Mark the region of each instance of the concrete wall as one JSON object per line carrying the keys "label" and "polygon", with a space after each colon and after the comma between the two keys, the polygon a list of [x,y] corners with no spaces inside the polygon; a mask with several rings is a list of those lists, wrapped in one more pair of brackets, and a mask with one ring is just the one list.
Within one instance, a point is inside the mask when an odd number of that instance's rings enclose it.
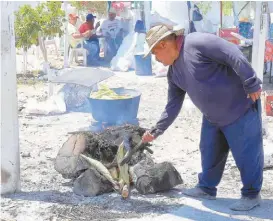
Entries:
{"label": "concrete wall", "polygon": [[1,72],[1,80],[0,78],[1,86],[1,133],[1,194],[12,193],[20,189],[20,177],[19,150],[18,117],[17,97],[16,76],[16,65],[15,45],[14,24],[13,1],[1,1]]}

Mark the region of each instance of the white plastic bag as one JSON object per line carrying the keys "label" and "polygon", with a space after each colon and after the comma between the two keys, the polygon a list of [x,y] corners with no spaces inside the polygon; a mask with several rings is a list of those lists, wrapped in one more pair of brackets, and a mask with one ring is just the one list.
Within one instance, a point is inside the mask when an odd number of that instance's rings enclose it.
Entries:
{"label": "white plastic bag", "polygon": [[115,62],[115,66],[111,66],[111,69],[114,71],[120,71],[124,72],[128,71],[131,66],[132,63],[130,59],[123,57],[119,57],[121,58],[115,59],[117,60],[113,62]]}
{"label": "white plastic bag", "polygon": [[24,111],[24,113],[29,114],[40,115],[44,115],[61,114],[66,112],[66,105],[64,101],[64,95],[60,93],[59,94],[52,96],[47,100],[43,102],[38,102],[38,101],[34,99],[30,99],[28,102]]}
{"label": "white plastic bag", "polygon": [[129,50],[133,41],[134,33],[135,32],[131,32],[124,38],[122,43],[118,50],[117,54],[116,55],[111,61],[111,70],[116,71],[127,71],[132,67],[133,69],[133,60],[134,58],[132,53],[128,53]]}

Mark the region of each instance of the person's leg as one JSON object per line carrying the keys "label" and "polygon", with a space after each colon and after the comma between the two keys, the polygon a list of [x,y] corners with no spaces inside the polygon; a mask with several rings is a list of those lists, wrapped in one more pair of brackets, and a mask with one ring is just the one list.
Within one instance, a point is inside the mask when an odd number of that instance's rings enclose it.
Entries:
{"label": "person's leg", "polygon": [[105,39],[107,47],[107,53],[105,55],[105,60],[109,62],[113,59],[112,58],[116,55],[116,49],[115,40],[112,38],[109,37]]}
{"label": "person's leg", "polygon": [[199,177],[199,182],[196,188],[191,189],[185,192],[185,194],[190,196],[207,198],[209,197],[204,197],[204,193],[215,198],[217,190],[216,187],[219,183],[221,179],[224,169],[228,155],[229,147],[226,140],[224,135],[219,128],[213,125],[209,122],[203,116],[203,120],[201,133],[200,148],[202,164],[202,173],[199,174],[198,179]]}
{"label": "person's leg", "polygon": [[244,115],[232,124],[222,128],[222,130],[226,137],[234,158],[242,179],[243,187],[241,190],[242,198],[238,203],[231,207],[231,209],[236,210],[249,210],[253,208],[259,204],[260,198],[259,194],[262,186],[263,178],[264,155],[263,150],[262,125],[261,112],[261,102],[262,101],[258,100],[253,107],[248,110]]}
{"label": "person's leg", "polygon": [[124,38],[120,35],[117,35],[115,41],[115,42],[117,46],[117,51],[122,43],[123,39]]}
{"label": "person's leg", "polygon": [[99,46],[96,42],[92,41],[84,41],[84,43],[83,47],[88,51],[87,60],[87,64],[90,66],[95,66],[99,65]]}

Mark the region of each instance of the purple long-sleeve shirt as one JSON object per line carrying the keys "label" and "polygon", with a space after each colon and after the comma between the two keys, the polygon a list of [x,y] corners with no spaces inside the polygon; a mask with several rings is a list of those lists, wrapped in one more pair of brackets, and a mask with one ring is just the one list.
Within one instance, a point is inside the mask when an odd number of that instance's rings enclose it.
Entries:
{"label": "purple long-sleeve shirt", "polygon": [[256,92],[260,89],[261,80],[257,78],[255,73],[251,66],[243,54],[237,46],[212,34],[195,32],[186,36],[180,50],[180,54],[176,61],[169,67],[168,74],[168,102],[160,119],[153,130],[156,135],[163,134],[166,129],[172,124],[180,112],[186,92],[198,109],[202,112],[206,119],[215,125],[221,127],[231,124],[244,114],[252,105],[251,99],[246,96],[251,93]]}

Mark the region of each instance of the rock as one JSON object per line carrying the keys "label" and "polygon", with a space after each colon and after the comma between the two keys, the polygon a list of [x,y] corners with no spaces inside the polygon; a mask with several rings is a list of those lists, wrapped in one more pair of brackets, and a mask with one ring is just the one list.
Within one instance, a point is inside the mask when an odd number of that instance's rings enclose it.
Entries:
{"label": "rock", "polygon": [[183,183],[183,181],[180,175],[173,165],[171,163],[167,162],[162,162],[164,163],[154,164],[153,166],[149,166],[141,164],[136,164],[133,169],[132,172],[136,178],[135,186],[139,193],[143,194],[147,194],[156,193],[156,192],[169,190],[175,186]]}
{"label": "rock", "polygon": [[101,175],[94,169],[88,169],[77,178],[74,183],[73,192],[78,195],[89,196],[96,196],[104,193],[111,192],[113,189],[112,184],[105,178]]}
{"label": "rock", "polygon": [[79,176],[82,171],[88,169],[88,165],[83,159],[78,156],[82,153],[83,153],[86,147],[86,137],[82,134],[76,134],[78,135],[73,135],[64,143],[62,147],[59,151],[55,161],[55,165],[54,166],[55,170],[62,174],[64,178],[75,178]]}
{"label": "rock", "polygon": [[31,157],[30,153],[22,153],[21,157],[22,156],[24,158]]}
{"label": "rock", "polygon": [[[138,143],[145,131],[146,130],[137,126],[125,125],[126,126],[108,128],[101,133],[85,132],[76,132],[64,143],[62,147],[59,151],[56,158],[55,163],[55,170],[62,174],[66,178],[77,178],[83,170],[89,168],[85,161],[78,156],[82,153],[93,158],[94,159],[98,160],[102,163],[108,168],[110,168],[114,161],[117,152],[118,146],[122,143],[123,139],[125,133],[132,133],[135,140],[133,140],[133,145],[136,145]],[[133,165],[140,161],[143,157],[143,153],[139,152],[132,159],[129,163],[129,165]]]}
{"label": "rock", "polygon": [[[150,155],[149,154],[145,154],[141,160],[134,165],[130,167],[129,168],[129,172],[132,179],[132,182],[135,183],[136,183],[139,175],[145,174],[146,170],[146,168],[153,167],[154,165],[154,163]],[[134,158],[134,155],[133,156]]]}

